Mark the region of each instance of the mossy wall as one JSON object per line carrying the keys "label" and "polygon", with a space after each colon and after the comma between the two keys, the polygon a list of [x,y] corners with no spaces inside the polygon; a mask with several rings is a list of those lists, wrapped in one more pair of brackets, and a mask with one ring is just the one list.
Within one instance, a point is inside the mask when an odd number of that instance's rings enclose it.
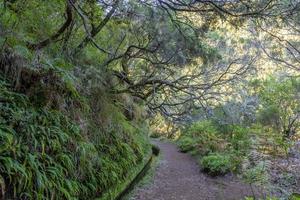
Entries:
{"label": "mossy wall", "polygon": [[[18,66],[19,62],[15,62],[17,58],[12,55],[4,57],[2,52],[0,72],[0,176],[1,199],[112,199],[141,167],[149,155],[151,148],[147,137],[148,133],[147,126],[140,113],[143,108],[130,96],[126,95],[127,101],[124,101],[124,95],[111,94],[108,90],[109,86],[102,84],[92,84],[109,75],[100,73],[96,70],[90,73],[77,75],[75,70],[67,71],[53,67],[48,68],[32,69],[30,65]],[[128,107],[139,108],[138,114],[133,108],[130,119],[123,109]],[[80,67],[77,67],[77,74]]]}

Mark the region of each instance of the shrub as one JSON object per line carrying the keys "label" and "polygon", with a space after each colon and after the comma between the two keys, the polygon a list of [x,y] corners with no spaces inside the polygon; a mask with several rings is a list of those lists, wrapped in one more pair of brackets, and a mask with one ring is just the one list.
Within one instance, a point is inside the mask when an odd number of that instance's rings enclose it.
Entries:
{"label": "shrub", "polygon": [[179,147],[181,152],[187,152],[193,150],[195,146],[195,140],[192,138],[188,136],[184,136],[180,138],[179,143]]}
{"label": "shrub", "polygon": [[217,130],[217,129],[211,121],[207,120],[204,121],[196,122],[191,125],[186,131],[187,136],[188,135],[194,136],[202,136],[204,134],[208,136],[215,136],[218,131]]}
{"label": "shrub", "polygon": [[201,158],[200,160],[200,164],[203,171],[213,176],[222,175],[223,175],[227,173],[231,170],[231,167],[230,156],[217,153],[213,153],[213,154],[208,155]]}
{"label": "shrub", "polygon": [[220,125],[207,120],[194,123],[190,127],[185,130],[185,134],[179,138],[179,147],[182,152],[190,152],[196,155],[200,156],[204,156],[200,162],[204,171],[208,172],[209,174],[214,175],[224,174],[230,171],[236,171],[240,169],[240,166],[243,160],[250,148],[251,144],[249,134],[249,129],[245,127],[238,125]]}
{"label": "shrub", "polygon": [[298,193],[293,193],[290,198],[292,200],[299,200],[300,198],[300,194]]}
{"label": "shrub", "polygon": [[207,155],[216,151],[221,151],[225,149],[226,143],[218,132],[216,128],[212,122],[210,121],[200,121],[202,122],[197,122],[193,124],[188,128],[184,131],[184,135],[181,136],[178,141],[179,141],[179,146],[182,152],[195,151],[199,154],[203,156],[203,155]]}
{"label": "shrub", "polygon": [[229,141],[234,151],[240,155],[245,155],[248,151],[250,147],[250,144],[249,129],[241,126],[236,125],[232,125],[232,129],[231,127],[232,132],[231,132]]}
{"label": "shrub", "polygon": [[157,132],[153,132],[150,136],[152,138],[160,138],[161,136],[161,134]]}
{"label": "shrub", "polygon": [[256,165],[256,166],[246,169],[243,174],[243,177],[246,182],[250,184],[263,185],[267,184],[268,180],[268,176],[266,172],[266,163],[262,162],[261,162]]}

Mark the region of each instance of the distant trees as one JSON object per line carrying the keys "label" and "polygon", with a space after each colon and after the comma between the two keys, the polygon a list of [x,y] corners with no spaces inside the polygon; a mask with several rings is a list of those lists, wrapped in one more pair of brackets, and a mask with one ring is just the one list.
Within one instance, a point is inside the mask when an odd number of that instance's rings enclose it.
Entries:
{"label": "distant trees", "polygon": [[300,127],[300,104],[299,100],[300,90],[300,83],[299,78],[289,78],[282,80],[277,80],[273,78],[266,81],[262,82],[259,92],[259,96],[261,101],[261,107],[259,110],[259,119],[264,125],[268,125],[276,129],[282,133],[284,138],[289,138],[296,134]]}

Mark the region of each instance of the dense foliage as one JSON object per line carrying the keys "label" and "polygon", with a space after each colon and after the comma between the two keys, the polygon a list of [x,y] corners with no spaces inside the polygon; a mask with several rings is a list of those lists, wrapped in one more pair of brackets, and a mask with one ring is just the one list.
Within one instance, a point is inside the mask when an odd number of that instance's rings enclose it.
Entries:
{"label": "dense foliage", "polygon": [[[188,124],[186,128],[181,130],[181,134],[178,140],[179,148],[184,152],[189,152],[199,157],[199,162],[200,166],[204,171],[213,176],[225,174],[229,172],[236,172],[242,176],[251,186],[258,185],[271,194],[285,198],[298,188],[297,162],[299,155],[299,149],[295,149],[294,145],[298,143],[299,133],[299,77],[283,77],[279,78],[274,73],[273,76],[262,80],[253,79],[249,81],[247,86],[243,85],[244,89],[244,94],[236,95],[237,100],[230,100],[212,107],[210,113],[201,119],[197,119],[192,124]],[[203,111],[198,110],[199,114],[203,115]],[[283,166],[286,170],[281,170]]]}
{"label": "dense foliage", "polygon": [[191,152],[196,155],[200,155],[200,164],[204,171],[206,171],[210,174],[215,175],[224,174],[230,171],[236,171],[240,170],[241,162],[245,156],[249,153],[250,143],[250,137],[249,130],[240,126],[234,125],[221,126],[217,124],[212,121],[200,121],[202,122],[197,122],[191,125],[187,130],[183,130],[183,134],[178,140],[179,146],[182,152]]}
{"label": "dense foliage", "polygon": [[[8,198],[33,199],[73,199],[94,198],[99,197],[110,188],[124,181],[132,173],[129,169],[137,165],[142,161],[147,152],[147,140],[141,131],[135,128],[128,122],[120,112],[119,116],[114,116],[116,121],[111,123],[119,126],[105,131],[94,125],[91,118],[88,122],[88,133],[84,134],[84,129],[80,128],[80,124],[65,115],[61,111],[41,107],[33,101],[29,100],[28,96],[20,93],[14,92],[12,87],[8,81],[2,78],[1,81],[1,113],[0,117],[1,145],[1,154],[0,158],[1,168],[1,177],[2,197]],[[120,111],[116,108],[112,107],[115,115]],[[42,98],[41,93],[39,97]]]}
{"label": "dense foliage", "polygon": [[[243,173],[250,183],[263,181],[255,178],[268,174],[261,167],[265,157],[276,159],[280,156],[288,159],[293,145],[297,140],[300,123],[299,84],[299,62],[300,58],[299,27],[299,0],[214,1],[174,0],[90,0],[86,1],[68,0],[0,0],[0,9],[0,178],[1,198],[30,199],[92,199],[96,198],[113,199],[149,156],[150,146],[148,139],[149,127],[153,129],[153,136],[179,137],[178,143],[182,152],[190,152],[197,156],[202,169],[214,175],[236,172]],[[292,173],[294,168],[286,173],[297,182],[298,176]],[[288,194],[298,185],[287,185]]]}

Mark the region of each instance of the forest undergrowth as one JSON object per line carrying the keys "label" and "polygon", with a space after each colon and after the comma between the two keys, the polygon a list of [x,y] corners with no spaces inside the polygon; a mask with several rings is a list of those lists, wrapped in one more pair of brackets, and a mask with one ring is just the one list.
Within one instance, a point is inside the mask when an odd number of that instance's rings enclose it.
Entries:
{"label": "forest undergrowth", "polygon": [[[124,116],[125,111],[113,101],[119,102],[123,97],[117,96],[111,96],[99,86],[98,88],[83,88],[76,88],[83,79],[75,79],[71,72],[49,67],[36,70],[31,67],[16,65],[15,61],[23,58],[16,54],[4,52],[1,59],[0,115],[1,151],[0,162],[1,198],[6,199],[14,198],[21,199],[89,199],[99,198],[105,195],[102,199],[111,199],[124,189],[120,186],[138,172],[139,167],[150,155],[150,147],[147,137],[147,130],[138,115],[133,111],[134,119],[129,120]],[[95,101],[94,98],[101,99],[101,101]]]}

